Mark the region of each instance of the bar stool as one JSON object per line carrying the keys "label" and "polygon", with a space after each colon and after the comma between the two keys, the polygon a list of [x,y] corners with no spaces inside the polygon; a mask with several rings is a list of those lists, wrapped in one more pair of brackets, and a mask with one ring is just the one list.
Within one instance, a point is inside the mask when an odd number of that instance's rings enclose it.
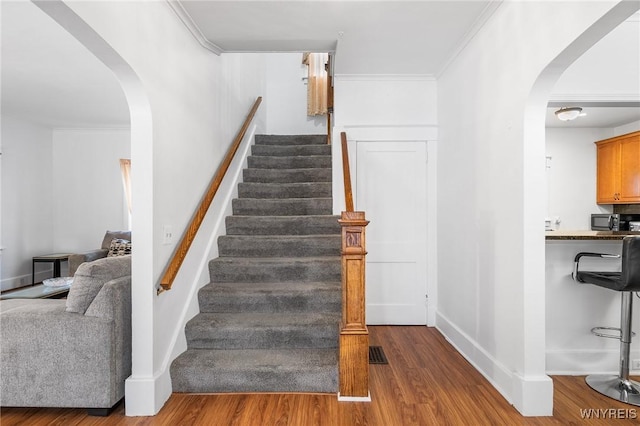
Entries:
{"label": "bar stool", "polygon": [[[615,258],[620,258],[620,255],[616,255],[586,252],[578,253],[574,260],[574,270],[572,276],[575,281],[582,283],[588,283],[612,290],[621,292],[621,328],[597,327],[591,330],[598,336],[620,339],[620,368],[618,376],[610,375],[590,375],[586,377],[586,381],[589,386],[600,393],[616,400],[630,404],[640,406],[640,383],[629,379],[630,347],[632,336],[631,324],[632,320],[633,292],[640,291],[640,236],[628,236],[623,239],[622,260],[622,272],[607,272],[579,271],[579,262],[582,257]],[[604,330],[616,330],[616,335],[607,334]]]}

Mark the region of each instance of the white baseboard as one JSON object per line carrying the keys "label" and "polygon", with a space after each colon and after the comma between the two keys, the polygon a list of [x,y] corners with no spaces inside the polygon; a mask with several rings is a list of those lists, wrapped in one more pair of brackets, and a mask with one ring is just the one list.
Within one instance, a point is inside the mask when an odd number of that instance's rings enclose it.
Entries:
{"label": "white baseboard", "polygon": [[153,377],[142,377],[138,378],[130,377],[125,381],[125,393],[126,397],[125,412],[126,416],[153,416],[157,414],[171,395],[172,391],[169,369],[165,369]]}
{"label": "white baseboard", "polygon": [[551,378],[547,376],[529,377],[523,377],[517,374],[513,374],[513,406],[524,416],[553,416],[553,383]]}
{"label": "white baseboard", "polygon": [[461,355],[475,367],[498,391],[509,403],[512,403],[512,394],[507,390],[511,389],[513,377],[512,373],[506,368],[498,362],[483,348],[478,345],[476,341],[466,334],[439,312],[436,312],[436,327]]}
{"label": "white baseboard", "polygon": [[[601,374],[619,374],[620,353],[618,348],[614,349],[598,349],[592,350],[588,349],[578,350],[546,350],[546,371],[548,375],[578,375]],[[630,360],[640,359],[640,350],[632,349],[630,356]],[[640,374],[640,370],[635,370],[630,373],[636,375]]]}
{"label": "white baseboard", "polygon": [[441,313],[436,312],[436,327],[458,352],[474,366],[509,403],[514,405],[523,416],[545,416],[552,415],[553,391],[553,384],[550,378],[546,376],[526,377],[521,377],[515,374],[498,361],[472,338],[460,329]]}
{"label": "white baseboard", "polygon": [[[27,286],[32,284],[32,274],[25,274],[14,277],[6,278],[0,281],[0,291],[5,291],[21,287]],[[37,271],[35,275],[35,282],[42,282],[44,279],[51,278],[53,274],[53,268],[49,268],[41,271]]]}

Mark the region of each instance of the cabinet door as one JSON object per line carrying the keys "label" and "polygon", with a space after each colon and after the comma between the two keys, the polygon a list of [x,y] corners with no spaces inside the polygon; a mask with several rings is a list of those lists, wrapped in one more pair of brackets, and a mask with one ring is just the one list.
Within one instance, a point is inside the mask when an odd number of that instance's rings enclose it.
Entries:
{"label": "cabinet door", "polygon": [[640,133],[638,133],[624,138],[619,141],[620,145],[620,168],[621,174],[620,179],[619,202],[624,203],[635,203],[640,202]]}
{"label": "cabinet door", "polygon": [[617,203],[617,195],[620,182],[620,145],[615,141],[610,142],[600,143],[597,144],[597,204],[610,204]]}

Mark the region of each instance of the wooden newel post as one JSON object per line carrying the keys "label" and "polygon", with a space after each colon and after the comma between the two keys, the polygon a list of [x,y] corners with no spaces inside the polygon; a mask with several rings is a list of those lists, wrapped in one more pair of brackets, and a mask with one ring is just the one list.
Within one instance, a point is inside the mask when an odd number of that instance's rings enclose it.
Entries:
{"label": "wooden newel post", "polygon": [[369,338],[365,318],[365,259],[366,255],[365,240],[365,228],[369,222],[365,218],[365,212],[343,212],[339,222],[342,228],[342,316],[339,345],[339,397],[369,397],[369,391]]}

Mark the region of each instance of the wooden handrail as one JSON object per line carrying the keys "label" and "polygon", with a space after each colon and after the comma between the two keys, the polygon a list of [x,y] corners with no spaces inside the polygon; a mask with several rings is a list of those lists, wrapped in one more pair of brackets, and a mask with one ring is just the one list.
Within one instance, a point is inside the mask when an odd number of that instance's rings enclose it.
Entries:
{"label": "wooden handrail", "polygon": [[174,253],[172,258],[168,265],[160,282],[159,294],[164,291],[170,289],[181,266],[212,201],[216,194],[239,146],[244,137],[255,114],[262,100],[262,97],[258,97],[253,105],[242,126],[211,181],[207,190],[187,229]]}
{"label": "wooden handrail", "polygon": [[353,212],[354,210],[352,189],[350,169],[348,153],[347,138],[345,132],[341,132],[342,156],[344,186],[346,209],[347,212]]}

